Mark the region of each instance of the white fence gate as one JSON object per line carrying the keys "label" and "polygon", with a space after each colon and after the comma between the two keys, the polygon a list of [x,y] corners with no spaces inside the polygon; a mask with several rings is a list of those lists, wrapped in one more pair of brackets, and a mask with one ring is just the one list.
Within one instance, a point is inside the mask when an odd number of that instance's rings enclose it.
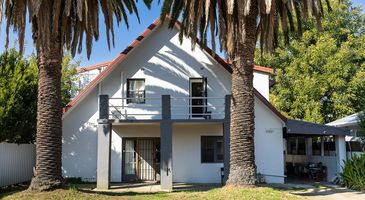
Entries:
{"label": "white fence gate", "polygon": [[33,168],[35,165],[35,158],[36,154],[35,149],[35,144],[20,144],[4,143],[0,143],[0,187],[23,182],[31,180],[33,173]]}

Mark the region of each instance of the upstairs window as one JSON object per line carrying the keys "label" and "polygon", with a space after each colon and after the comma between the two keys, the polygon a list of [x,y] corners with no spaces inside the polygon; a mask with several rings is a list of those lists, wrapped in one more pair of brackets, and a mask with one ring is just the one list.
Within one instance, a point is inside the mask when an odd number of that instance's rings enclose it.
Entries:
{"label": "upstairs window", "polygon": [[201,139],[201,162],[204,163],[218,163],[223,162],[224,157],[223,140],[223,136],[202,136]]}
{"label": "upstairs window", "polygon": [[127,79],[127,103],[145,104],[145,79]]}

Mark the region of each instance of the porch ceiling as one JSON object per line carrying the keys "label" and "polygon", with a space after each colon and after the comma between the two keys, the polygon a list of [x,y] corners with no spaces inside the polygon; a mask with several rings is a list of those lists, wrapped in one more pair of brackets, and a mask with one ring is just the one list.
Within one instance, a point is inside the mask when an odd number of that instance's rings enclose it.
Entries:
{"label": "porch ceiling", "polygon": [[351,131],[347,129],[343,128],[341,128],[325,125],[308,122],[296,120],[288,119],[286,123],[286,131],[284,131],[284,136],[286,137],[302,135],[305,136],[323,136],[340,135],[344,136],[347,135],[351,135]]}

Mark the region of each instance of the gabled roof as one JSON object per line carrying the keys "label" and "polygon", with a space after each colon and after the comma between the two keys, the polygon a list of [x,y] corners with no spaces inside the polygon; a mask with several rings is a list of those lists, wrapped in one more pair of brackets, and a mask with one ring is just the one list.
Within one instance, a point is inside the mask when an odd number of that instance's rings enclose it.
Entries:
{"label": "gabled roof", "polygon": [[[139,36],[117,57],[113,61],[109,63],[107,67],[81,91],[78,95],[67,104],[63,109],[64,113],[68,111],[72,107],[78,103],[84,96],[101,81],[105,78],[108,73],[117,67],[117,63],[124,59],[128,53],[143,41],[143,39],[150,35],[157,26],[161,24],[160,18],[158,18]],[[254,93],[257,98],[263,103],[276,115],[284,122],[288,119],[280,113],[273,105],[254,88]],[[212,51],[209,47],[202,48],[223,67],[229,72],[232,73],[232,69],[229,63],[228,63],[217,54]],[[259,66],[254,66],[254,70],[266,73],[273,73],[273,70],[270,68]],[[175,24],[176,28],[180,29],[180,23],[178,22]],[[96,68],[91,66],[90,68]]]}

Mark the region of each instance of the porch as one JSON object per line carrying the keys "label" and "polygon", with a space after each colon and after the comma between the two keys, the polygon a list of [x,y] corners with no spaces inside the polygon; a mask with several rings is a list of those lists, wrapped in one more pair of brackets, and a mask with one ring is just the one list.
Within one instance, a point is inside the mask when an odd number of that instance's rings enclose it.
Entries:
{"label": "porch", "polygon": [[347,159],[346,150],[345,136],[350,134],[350,130],[302,121],[292,120],[287,120],[287,126],[284,131],[285,145],[284,155],[285,159],[285,173],[288,181],[325,181],[332,182],[342,171],[343,161]]}
{"label": "porch", "polygon": [[[111,165],[115,162],[120,162],[112,160],[112,135],[120,138],[121,143],[123,147],[122,166],[122,181],[128,181],[143,180],[159,182],[159,189],[165,191],[172,191],[173,187],[173,174],[175,171],[175,177],[184,177],[183,174],[194,169],[194,167],[181,170],[181,165],[189,167],[189,156],[185,155],[192,149],[201,147],[195,143],[189,147],[189,141],[200,142],[196,137],[203,137],[195,129],[205,130],[209,127],[216,127],[214,135],[223,136],[224,152],[228,154],[229,132],[229,124],[230,96],[228,95],[222,98],[200,98],[207,102],[200,105],[191,105],[191,98],[175,98],[168,95],[164,95],[160,98],[148,99],[160,103],[137,105],[138,104],[118,105],[117,102],[121,103],[122,98],[110,98],[106,95],[100,95],[99,102],[98,139],[97,164],[97,190],[106,190],[110,188],[111,176]],[[211,167],[220,181],[220,170],[223,166],[223,163],[219,163]],[[188,149],[184,154],[178,153],[184,151],[175,149],[173,154],[173,142],[175,148]],[[228,163],[229,156],[224,155],[224,163]],[[133,108],[124,113],[120,111],[128,107]],[[209,171],[202,170],[203,178]],[[174,101],[182,101],[183,99],[185,103],[171,103]],[[181,141],[185,139],[185,143],[176,143],[177,140]],[[196,154],[198,149],[196,149],[189,154]],[[132,163],[137,169],[128,167]],[[135,155],[133,159],[126,162],[126,158],[131,158]],[[204,108],[202,109],[192,111],[192,108]],[[129,151],[135,154],[126,155]],[[173,156],[180,158],[174,161]],[[190,134],[182,134],[185,131]],[[130,171],[137,172],[131,174]],[[212,103],[213,101],[221,103]],[[172,166],[175,161],[175,167]],[[129,173],[126,177],[126,172]]]}

